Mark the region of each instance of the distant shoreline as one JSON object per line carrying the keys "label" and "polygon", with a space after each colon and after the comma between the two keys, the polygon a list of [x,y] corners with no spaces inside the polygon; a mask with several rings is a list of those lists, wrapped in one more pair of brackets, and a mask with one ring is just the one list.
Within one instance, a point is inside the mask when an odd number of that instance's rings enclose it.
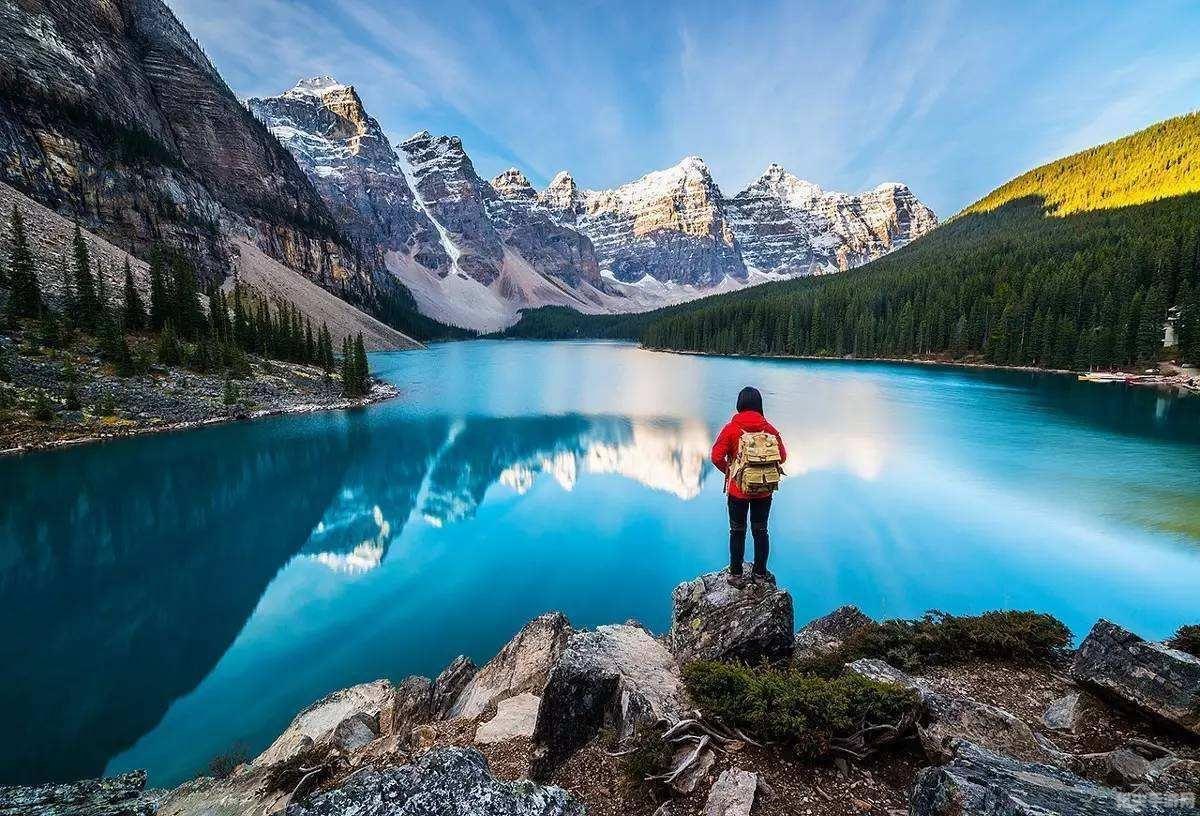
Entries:
{"label": "distant shoreline", "polygon": [[273,416],[309,414],[330,411],[339,411],[365,407],[395,398],[401,393],[395,385],[377,379],[368,397],[357,399],[344,399],[328,404],[308,403],[270,408],[240,414],[209,417],[202,419],[132,427],[115,428],[108,432],[76,437],[39,441],[0,449],[0,457],[13,457],[27,454],[114,441],[120,439],[182,431],[242,421],[248,422]]}
{"label": "distant shoreline", "polygon": [[[698,356],[774,360],[795,360],[858,363],[890,363],[948,367],[1072,376],[1081,379],[1089,375],[1110,373],[1116,376],[1124,376],[1144,380],[1139,382],[1112,380],[1125,385],[1141,387],[1156,387],[1184,393],[1200,392],[1200,386],[1190,386],[1177,380],[1175,375],[1152,374],[1128,371],[1100,372],[1087,372],[1070,369],[1065,369],[993,364],[977,362],[922,358],[872,357],[837,357],[810,355],[764,354],[730,354],[650,347],[639,345],[644,350],[662,353]],[[1106,384],[1097,379],[1096,384]]]}

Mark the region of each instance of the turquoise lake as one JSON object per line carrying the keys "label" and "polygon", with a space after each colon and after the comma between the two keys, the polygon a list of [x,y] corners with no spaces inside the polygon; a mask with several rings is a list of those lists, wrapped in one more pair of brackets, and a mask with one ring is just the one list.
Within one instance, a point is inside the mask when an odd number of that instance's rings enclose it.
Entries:
{"label": "turquoise lake", "polygon": [[742,386],[756,384],[792,455],[772,513],[772,569],[795,598],[797,624],[849,602],[878,618],[1017,607],[1054,613],[1081,636],[1102,615],[1155,639],[1200,619],[1200,400],[1058,376],[892,364],[758,360],[667,355],[609,343],[470,342],[372,357],[373,370],[402,387],[401,398],[360,411],[283,417],[0,460],[0,703],[8,730],[0,746],[0,783],[71,779],[146,767],[152,787],[176,784],[237,743],[259,751],[305,706],[333,689],[381,677],[436,673],[460,652],[484,663],[529,617],[560,609],[579,627],[637,618],[658,632],[669,625],[671,589],[679,582],[725,564],[727,532],[721,478],[708,462],[709,448]]}

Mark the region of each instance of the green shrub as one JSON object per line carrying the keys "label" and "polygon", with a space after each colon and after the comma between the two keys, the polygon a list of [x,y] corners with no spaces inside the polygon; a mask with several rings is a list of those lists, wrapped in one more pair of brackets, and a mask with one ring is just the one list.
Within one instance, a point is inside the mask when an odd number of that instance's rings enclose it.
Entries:
{"label": "green shrub", "polygon": [[227,779],[238,766],[251,760],[248,747],[241,743],[237,743],[227,751],[212,758],[209,762],[207,768],[208,775],[218,779]]}
{"label": "green shrub", "polygon": [[1171,639],[1166,642],[1169,647],[1200,657],[1200,625],[1185,625],[1180,628]]}
{"label": "green shrub", "polygon": [[601,744],[607,744],[610,751],[620,753],[620,768],[632,785],[645,786],[649,777],[660,775],[669,769],[673,756],[672,748],[661,739],[661,733],[652,728],[645,728],[624,741],[619,741],[614,733],[608,734]]}
{"label": "green shrub", "polygon": [[65,392],[65,406],[68,411],[79,411],[83,408],[78,395],[76,387],[74,382],[68,382]]}
{"label": "green shrub", "polygon": [[117,413],[117,408],[114,398],[109,394],[103,394],[98,400],[95,407],[95,412],[98,416],[105,417],[114,417]]}
{"label": "green shrub", "polygon": [[49,422],[53,420],[55,415],[55,411],[54,407],[46,395],[44,391],[38,390],[35,394],[32,415],[34,419],[43,422]]}
{"label": "green shrub", "polygon": [[798,665],[799,669],[822,675],[835,675],[845,663],[861,658],[878,658],[907,671],[915,671],[927,666],[959,663],[974,659],[998,660],[1022,664],[1054,662],[1064,656],[1071,643],[1071,633],[1063,623],[1050,615],[1025,611],[994,611],[975,616],[959,616],[933,611],[920,618],[909,620],[897,619],[869,625],[847,638],[840,649],[818,660]]}
{"label": "green shrub", "polygon": [[865,727],[897,723],[912,711],[917,703],[916,692],[849,673],[832,679],[787,669],[755,668],[702,660],[685,666],[684,673],[685,682],[695,701],[705,713],[717,716],[727,723],[745,729],[757,738],[790,746],[804,757],[815,758],[827,755],[836,739],[849,737]]}

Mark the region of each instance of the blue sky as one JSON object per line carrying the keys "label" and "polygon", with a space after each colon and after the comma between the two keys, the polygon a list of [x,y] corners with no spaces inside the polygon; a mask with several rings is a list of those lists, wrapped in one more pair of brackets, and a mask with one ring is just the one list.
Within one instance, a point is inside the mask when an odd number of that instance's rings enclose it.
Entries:
{"label": "blue sky", "polygon": [[829,189],[861,190],[885,181],[903,181],[944,217],[1025,169],[1200,106],[1200,2],[1063,3],[867,2],[842,3],[710,2],[703,0],[636,2],[461,0],[167,0],[241,97],[278,93],[305,76],[328,74],[357,87],[367,106],[394,139],[422,129],[461,136],[481,175],[487,178],[512,165],[522,168],[537,187],[564,168],[584,187],[612,187],[693,154],[703,156],[727,196],[741,190],[773,161]]}

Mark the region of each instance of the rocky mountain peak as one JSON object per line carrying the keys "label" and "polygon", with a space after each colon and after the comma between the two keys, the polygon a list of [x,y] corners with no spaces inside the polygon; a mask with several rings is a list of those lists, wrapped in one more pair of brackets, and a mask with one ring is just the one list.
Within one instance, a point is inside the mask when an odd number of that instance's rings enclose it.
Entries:
{"label": "rocky mountain peak", "polygon": [[737,197],[742,198],[767,195],[794,207],[809,207],[824,195],[822,188],[813,182],[801,179],[787,171],[784,167],[776,163],[771,163],[760,177],[746,189],[739,193]]}
{"label": "rocky mountain peak", "polygon": [[321,97],[331,92],[348,90],[353,90],[351,86],[344,85],[331,76],[323,75],[300,80],[294,87],[286,91],[284,95],[308,95]]}
{"label": "rocky mountain peak", "polygon": [[533,202],[537,200],[538,195],[523,172],[515,168],[509,168],[492,179],[491,185],[502,198],[514,200]]}

